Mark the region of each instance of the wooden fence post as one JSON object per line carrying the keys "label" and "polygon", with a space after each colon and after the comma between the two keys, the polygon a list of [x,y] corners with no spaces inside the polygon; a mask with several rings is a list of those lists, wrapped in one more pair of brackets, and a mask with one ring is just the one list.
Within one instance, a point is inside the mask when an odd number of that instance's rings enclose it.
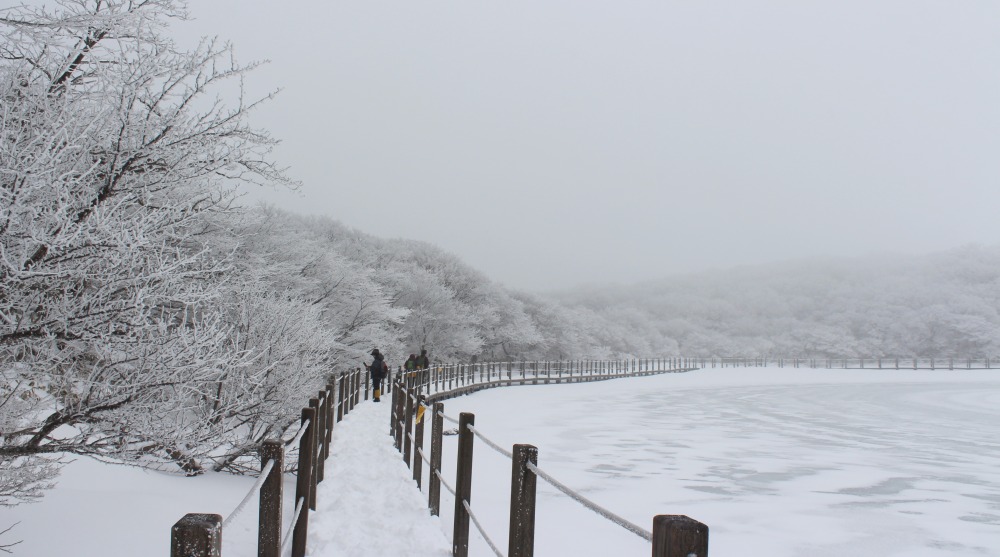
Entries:
{"label": "wooden fence post", "polygon": [[411,467],[413,444],[412,434],[413,428],[414,407],[413,400],[413,389],[409,387],[405,391],[404,428],[402,436],[403,450],[403,459],[407,467]]}
{"label": "wooden fence post", "polygon": [[528,461],[537,465],[538,449],[532,445],[516,444],[513,449],[511,488],[508,557],[533,557],[533,549],[535,522],[536,492],[537,477],[527,466]]}
{"label": "wooden fence post", "polygon": [[653,522],[652,557],[708,557],[708,526],[684,515],[656,515]]}
{"label": "wooden fence post", "polygon": [[394,429],[395,447],[402,452],[403,448],[402,427],[404,403],[405,403],[404,397],[408,396],[404,381],[401,381],[397,386],[397,395],[395,413],[395,421],[393,425]]}
{"label": "wooden fence post", "polygon": [[262,486],[259,493],[258,557],[280,557],[282,510],[282,491],[283,455],[284,443],[279,440],[268,440],[263,442],[260,454],[260,458],[262,469],[268,461],[274,460],[274,464]]}
{"label": "wooden fence post", "polygon": [[453,557],[468,557],[469,535],[469,528],[470,518],[463,503],[467,500],[471,506],[471,493],[474,435],[469,429],[469,425],[474,426],[474,414],[468,413],[461,413],[459,423],[459,433],[456,471],[454,524],[453,531]]}
{"label": "wooden fence post", "polygon": [[326,418],[328,414],[327,409],[328,402],[325,389],[318,392],[318,398],[319,404],[317,408],[317,439],[318,445],[317,450],[318,454],[316,466],[316,471],[317,483],[322,482],[325,476],[325,454],[326,450],[325,446],[326,440]]}
{"label": "wooden fence post", "polygon": [[338,393],[337,416],[337,420],[338,422],[342,421],[345,411],[346,385],[346,374],[341,374],[338,378]]}
{"label": "wooden fence post", "polygon": [[441,471],[442,455],[443,417],[444,406],[443,403],[434,403],[433,408],[431,450],[429,479],[430,483],[428,492],[429,496],[428,502],[430,510],[432,516],[439,516],[440,512],[440,478],[436,475]]}
{"label": "wooden fence post", "polygon": [[215,514],[203,514],[189,513],[172,526],[171,533],[171,557],[221,557],[222,516]]}
{"label": "wooden fence post", "polygon": [[355,407],[359,404],[360,400],[361,392],[362,376],[360,368],[356,370],[354,377],[355,390],[354,391],[354,405]]}
{"label": "wooden fence post", "polygon": [[326,436],[324,446],[324,453],[322,457],[324,461],[329,458],[330,448],[335,421],[335,409],[334,407],[336,399],[333,385],[328,384],[326,387],[327,398],[328,402],[326,420]]}
{"label": "wooden fence post", "polygon": [[319,415],[320,409],[318,398],[309,398],[309,408],[313,409],[314,413],[313,427],[311,427],[309,433],[312,437],[309,456],[312,463],[310,470],[310,497],[308,503],[309,509],[316,510],[316,494],[318,479],[317,460],[318,456],[317,451],[319,447]]}
{"label": "wooden fence post", "polygon": [[425,398],[424,395],[419,395],[415,412],[421,416],[421,419],[416,420],[414,438],[413,461],[413,478],[416,482],[418,489],[420,489],[422,481],[422,470],[423,460],[421,453],[423,447],[424,429],[424,425],[426,421],[425,414],[420,413]]}
{"label": "wooden fence post", "polygon": [[303,408],[301,414],[301,424],[309,423],[306,430],[300,439],[298,461],[295,502],[296,507],[300,500],[304,500],[302,511],[294,527],[292,545],[292,557],[304,557],[306,548],[308,525],[308,516],[309,512],[308,505],[311,498],[312,459],[310,457],[313,451],[312,443],[315,438],[311,431],[315,426],[315,408]]}

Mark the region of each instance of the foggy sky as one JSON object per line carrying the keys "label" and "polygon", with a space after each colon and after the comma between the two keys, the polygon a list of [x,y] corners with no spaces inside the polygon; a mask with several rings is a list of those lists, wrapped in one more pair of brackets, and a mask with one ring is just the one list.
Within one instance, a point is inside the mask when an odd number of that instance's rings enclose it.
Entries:
{"label": "foggy sky", "polygon": [[1000,3],[993,1],[850,0],[586,1],[320,1],[200,0],[189,5],[195,20],[174,28],[175,36],[215,35],[233,41],[241,62],[269,58],[272,63],[250,75],[250,90],[284,89],[277,99],[261,110],[254,122],[284,140],[276,155],[304,185],[300,194],[272,192],[252,194],[294,212],[327,215],[374,235],[425,240],[455,253],[496,280],[511,287],[538,290],[596,282],[631,282],[687,272],[816,255],[850,255],[884,251],[922,253],[970,243],[997,244],[1000,234]]}

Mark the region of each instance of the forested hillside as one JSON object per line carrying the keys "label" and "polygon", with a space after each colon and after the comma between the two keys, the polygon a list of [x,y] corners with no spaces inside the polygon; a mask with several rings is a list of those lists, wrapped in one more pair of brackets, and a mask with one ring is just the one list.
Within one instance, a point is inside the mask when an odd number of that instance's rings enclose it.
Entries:
{"label": "forested hillside", "polygon": [[895,356],[980,357],[1000,354],[1000,247],[968,247],[925,256],[872,256],[860,258],[818,259],[739,268],[673,278],[627,287],[595,287],[557,295],[561,303],[594,311],[609,320],[628,323],[629,333],[654,343],[669,339],[663,346],[689,356],[756,356],[815,357],[832,356],[889,357]]}

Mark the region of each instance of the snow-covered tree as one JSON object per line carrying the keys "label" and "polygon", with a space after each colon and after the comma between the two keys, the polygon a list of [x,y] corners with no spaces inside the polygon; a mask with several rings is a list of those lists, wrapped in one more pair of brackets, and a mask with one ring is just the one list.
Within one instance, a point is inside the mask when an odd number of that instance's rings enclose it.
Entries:
{"label": "snow-covered tree", "polygon": [[230,47],[208,39],[192,51],[180,51],[163,32],[169,19],[185,17],[183,5],[172,0],[60,0],[55,9],[18,6],[0,12],[0,371],[5,376],[0,388],[0,460],[4,468],[0,493],[25,492],[23,486],[42,485],[54,469],[37,455],[60,452],[138,457],[179,455],[197,409],[190,402],[206,395],[221,370],[249,356],[227,350],[233,328],[220,303],[227,293],[224,278],[233,261],[207,244],[213,219],[231,209],[230,181],[292,184],[267,158],[273,139],[246,122],[255,102],[220,103],[214,96],[218,87],[239,84],[251,67],[235,64]]}

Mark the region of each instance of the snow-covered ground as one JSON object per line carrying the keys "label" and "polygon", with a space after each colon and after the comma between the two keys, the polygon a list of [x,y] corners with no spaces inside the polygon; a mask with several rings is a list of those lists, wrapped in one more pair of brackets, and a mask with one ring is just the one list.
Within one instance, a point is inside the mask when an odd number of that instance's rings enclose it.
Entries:
{"label": "snow-covered ground", "polygon": [[[446,415],[475,412],[477,429],[505,448],[520,442],[539,447],[539,467],[598,503],[649,530],[654,514],[687,514],[711,527],[710,555],[747,557],[840,556],[917,557],[1000,554],[1000,371],[906,371],[727,368],[587,384],[511,387],[445,401]],[[185,478],[77,459],[42,503],[0,510],[0,524],[22,523],[0,541],[26,540],[14,549],[16,555],[46,557],[64,555],[115,557],[137,554],[168,555],[169,527],[186,512],[230,512],[253,480],[219,475]],[[333,453],[310,527],[311,556],[448,556],[453,500],[444,490],[440,520],[423,511],[426,492],[418,492],[387,434],[389,404],[364,403],[335,429]],[[649,543],[592,513],[540,481],[536,542],[538,555],[648,555]],[[476,443],[472,506],[497,545],[506,548],[510,461],[482,443]],[[224,535],[224,556],[251,555],[254,550],[255,509],[248,509]],[[454,478],[455,436],[445,437],[445,477]],[[493,555],[473,530],[471,555]]]}
{"label": "snow-covered ground", "polygon": [[[655,514],[686,514],[709,525],[711,555],[750,557],[895,556],[1000,555],[1000,371],[899,371],[736,368],[578,385],[533,387],[489,391],[446,402],[446,414],[475,411],[477,428],[503,447],[519,442],[539,446],[539,467],[609,509],[648,529]],[[545,486],[540,488],[536,547],[540,555],[640,555],[648,553],[646,543]],[[487,530],[506,540],[506,514],[497,510],[510,496],[502,476],[506,458],[477,443],[472,507],[482,513]],[[488,549],[476,543],[473,555],[489,555]]]}

